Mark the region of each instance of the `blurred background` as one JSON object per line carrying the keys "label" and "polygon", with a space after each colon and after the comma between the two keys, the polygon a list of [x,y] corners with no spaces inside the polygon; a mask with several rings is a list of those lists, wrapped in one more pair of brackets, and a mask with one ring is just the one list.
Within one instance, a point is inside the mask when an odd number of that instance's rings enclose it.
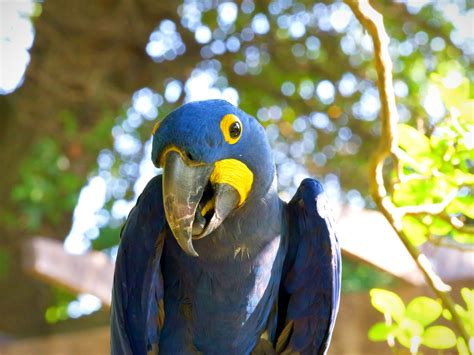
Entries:
{"label": "blurred background", "polygon": [[[120,229],[145,184],[159,171],[151,165],[151,127],[183,102],[213,98],[224,98],[257,118],[264,126],[274,151],[282,199],[290,199],[303,177],[314,176],[323,182],[340,224],[343,250],[343,301],[332,353],[391,353],[387,343],[371,343],[366,334],[374,322],[383,322],[385,317],[370,306],[370,288],[390,288],[406,300],[424,294],[433,296],[389,225],[374,210],[368,184],[368,161],[378,143],[381,126],[372,40],[345,3],[339,1],[245,0],[235,2],[211,0],[157,1],[149,0],[44,1],[0,0],[0,159],[2,166],[0,181],[0,346],[7,353],[85,353],[87,342],[94,353],[107,352],[107,335],[109,290]],[[388,190],[396,204],[438,203],[445,195],[453,195],[444,218],[418,214],[402,221],[414,245],[424,249],[446,281],[454,285],[457,300],[460,288],[473,283],[473,161],[472,60],[474,56],[473,1],[404,0],[372,2],[383,16],[390,42],[402,148],[413,158],[405,173],[430,175],[419,184],[394,179],[395,162],[387,164]],[[436,242],[444,238],[460,248],[438,247]]]}

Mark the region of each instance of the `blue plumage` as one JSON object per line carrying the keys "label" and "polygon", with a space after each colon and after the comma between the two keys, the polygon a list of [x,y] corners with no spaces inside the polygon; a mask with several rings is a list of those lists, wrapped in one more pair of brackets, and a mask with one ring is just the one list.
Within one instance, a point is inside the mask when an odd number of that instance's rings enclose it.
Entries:
{"label": "blue plumage", "polygon": [[111,351],[115,354],[144,354],[151,344],[158,342],[159,336],[159,330],[156,326],[155,320],[158,314],[158,302],[163,296],[163,288],[160,267],[160,260],[164,239],[165,222],[161,192],[161,176],[157,176],[150,181],[131,212],[121,234],[121,240],[115,268],[111,315],[111,332],[112,336]]}
{"label": "blue plumage", "polygon": [[[113,354],[144,354],[150,350],[165,354],[188,354],[200,352],[206,354],[237,354],[262,353],[264,346],[270,346],[278,352],[291,350],[303,354],[323,354],[328,347],[338,307],[340,287],[340,253],[320,183],[311,179],[304,180],[290,203],[286,204],[278,198],[273,157],[263,129],[255,119],[224,101],[212,100],[184,105],[166,117],[154,135],[152,158],[157,164],[170,146],[177,147],[190,167],[213,164],[224,159],[235,159],[244,163],[253,173],[254,182],[245,203],[232,209],[218,227],[205,237],[193,234],[192,243],[199,257],[189,256],[176,241],[175,226],[170,226],[165,217],[166,184],[180,184],[180,179],[163,183],[161,175],[152,179],[145,189],[123,228],[115,272],[111,318],[111,346]],[[237,144],[228,144],[222,135],[221,118],[230,113],[239,118],[243,128]],[[203,186],[198,192],[202,195],[194,208],[198,211],[202,208],[211,188]],[[214,202],[216,213],[220,202]],[[204,215],[208,224],[210,215]]]}
{"label": "blue plumage", "polygon": [[289,231],[289,241],[290,245],[282,281],[283,292],[289,294],[287,310],[287,320],[292,320],[294,324],[293,335],[290,342],[291,348],[302,353],[322,353],[328,348],[338,309],[340,290],[341,262],[339,246],[333,228],[333,222],[321,184],[317,181],[312,179],[305,179],[301,184],[295,195],[287,207],[287,223]]}

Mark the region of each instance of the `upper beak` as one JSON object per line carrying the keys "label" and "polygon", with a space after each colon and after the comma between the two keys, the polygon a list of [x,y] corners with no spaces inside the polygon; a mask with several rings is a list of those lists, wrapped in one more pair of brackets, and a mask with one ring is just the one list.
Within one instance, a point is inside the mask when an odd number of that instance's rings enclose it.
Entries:
{"label": "upper beak", "polygon": [[216,184],[212,186],[209,180],[214,167],[210,164],[198,163],[191,161],[177,150],[171,150],[165,153],[163,168],[163,194],[165,214],[171,230],[180,247],[190,256],[198,256],[191,239],[199,239],[206,236],[216,229],[233,209],[238,205],[240,197],[238,192],[228,184]]}

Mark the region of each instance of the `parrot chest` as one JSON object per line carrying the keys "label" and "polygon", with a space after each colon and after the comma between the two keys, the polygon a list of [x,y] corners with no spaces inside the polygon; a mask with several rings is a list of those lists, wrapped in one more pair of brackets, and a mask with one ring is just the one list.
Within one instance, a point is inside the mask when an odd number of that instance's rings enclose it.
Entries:
{"label": "parrot chest", "polygon": [[[270,239],[257,251],[242,244],[235,244],[233,253],[227,258],[210,262],[203,258],[191,258],[183,254],[175,243],[165,244],[166,261],[164,266],[165,296],[165,323],[160,343],[161,348],[166,347],[165,342],[182,343],[182,348],[173,348],[174,351],[197,349],[205,353],[220,353],[226,351],[232,354],[250,353],[262,332],[266,329],[270,312],[276,303],[286,246],[278,233]],[[167,282],[168,269],[173,271],[176,278],[171,282]],[[170,338],[166,339],[168,333]]]}

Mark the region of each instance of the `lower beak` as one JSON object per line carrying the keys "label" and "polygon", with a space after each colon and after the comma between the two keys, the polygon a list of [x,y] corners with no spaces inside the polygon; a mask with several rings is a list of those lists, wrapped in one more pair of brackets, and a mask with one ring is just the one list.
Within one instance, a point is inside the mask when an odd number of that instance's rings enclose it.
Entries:
{"label": "lower beak", "polygon": [[215,184],[213,187],[209,180],[214,167],[213,165],[192,162],[178,151],[172,150],[165,154],[163,168],[163,196],[166,219],[175,238],[182,250],[191,256],[199,256],[194,248],[192,240],[202,238],[208,235],[218,227],[232,210],[238,205],[240,197],[237,191],[228,184]]}

